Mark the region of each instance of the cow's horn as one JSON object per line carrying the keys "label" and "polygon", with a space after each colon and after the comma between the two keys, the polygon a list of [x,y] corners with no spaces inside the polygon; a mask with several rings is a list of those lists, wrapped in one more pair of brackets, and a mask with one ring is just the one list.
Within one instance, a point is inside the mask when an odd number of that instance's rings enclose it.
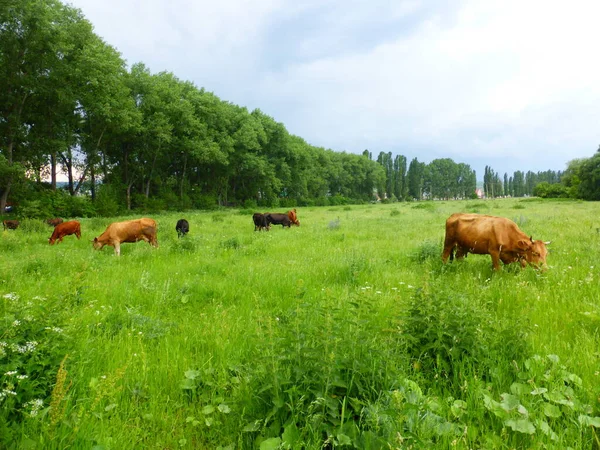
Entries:
{"label": "cow's horn", "polygon": [[544,242],[545,245],[547,245],[551,244],[551,241],[548,241]]}

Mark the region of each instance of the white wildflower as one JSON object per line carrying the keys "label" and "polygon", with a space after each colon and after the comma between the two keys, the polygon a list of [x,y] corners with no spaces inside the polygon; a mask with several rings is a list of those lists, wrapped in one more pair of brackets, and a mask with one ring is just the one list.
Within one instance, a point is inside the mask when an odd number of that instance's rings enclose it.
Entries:
{"label": "white wildflower", "polygon": [[12,325],[13,327],[17,327],[22,323],[18,320],[15,320],[16,321],[13,321]]}
{"label": "white wildflower", "polygon": [[19,297],[16,293],[12,292],[4,295],[3,298],[13,301],[17,301],[19,298]]}
{"label": "white wildflower", "polygon": [[28,377],[28,375],[17,375],[17,377],[16,378],[20,380],[27,379]]}
{"label": "white wildflower", "polygon": [[6,376],[11,376],[17,374],[17,371],[9,371],[4,374]]}
{"label": "white wildflower", "polygon": [[379,291],[376,291],[376,294],[380,294],[383,292]]}
{"label": "white wildflower", "polygon": [[25,403],[24,407],[31,407],[31,411],[29,413],[30,417],[35,417],[43,406],[43,400],[41,399],[35,399]]}

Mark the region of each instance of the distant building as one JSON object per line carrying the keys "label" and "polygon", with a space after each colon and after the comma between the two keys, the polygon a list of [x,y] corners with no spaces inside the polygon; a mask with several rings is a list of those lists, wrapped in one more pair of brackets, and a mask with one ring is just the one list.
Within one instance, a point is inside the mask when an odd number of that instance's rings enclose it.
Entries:
{"label": "distant building", "polygon": [[476,194],[478,198],[482,199],[483,197],[484,199],[484,194],[482,190],[479,188],[478,187],[475,191]]}

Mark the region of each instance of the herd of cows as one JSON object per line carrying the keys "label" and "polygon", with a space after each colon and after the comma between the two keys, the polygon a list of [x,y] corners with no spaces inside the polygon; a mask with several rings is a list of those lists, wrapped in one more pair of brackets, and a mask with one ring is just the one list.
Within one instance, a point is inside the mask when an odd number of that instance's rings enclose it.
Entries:
{"label": "herd of cows", "polygon": [[[446,220],[446,226],[442,261],[465,258],[468,254],[490,254],[494,270],[500,270],[500,260],[506,265],[518,261],[522,268],[529,264],[535,267],[546,267],[547,247],[550,242],[535,240],[520,230],[516,223],[506,218],[472,213],[455,213]],[[142,241],[147,242],[154,247],[158,247],[156,221],[147,218],[111,223],[102,234],[93,240],[93,247],[98,250],[107,245],[113,247],[116,254],[120,256],[120,244]],[[272,224],[290,228],[292,224],[299,226],[296,209],[283,213],[253,213],[254,231],[269,230]],[[47,223],[55,228],[48,242],[52,245],[58,240],[59,244],[65,236],[74,235],[80,240],[81,234],[80,223],[74,220],[65,222],[59,218],[46,220]],[[190,230],[187,219],[179,219],[175,229],[180,238],[185,236]],[[3,220],[4,229],[17,229],[20,223],[15,220]]]}

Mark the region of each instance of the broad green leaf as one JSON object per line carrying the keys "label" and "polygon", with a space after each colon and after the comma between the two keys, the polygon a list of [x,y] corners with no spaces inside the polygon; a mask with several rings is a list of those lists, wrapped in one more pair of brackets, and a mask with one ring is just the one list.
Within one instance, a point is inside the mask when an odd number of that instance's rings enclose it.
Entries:
{"label": "broad green leaf", "polygon": [[337,438],[338,444],[343,446],[346,445],[352,445],[352,441],[350,437],[342,433],[337,434]]}
{"label": "broad green leaf", "polygon": [[105,407],[105,411],[110,411],[116,407],[118,405],[114,403],[112,404],[111,404]]}
{"label": "broad green leaf", "polygon": [[196,378],[200,375],[200,372],[196,370],[189,370],[184,373],[184,374],[186,378],[192,380]]}
{"label": "broad green leaf", "polygon": [[600,428],[600,417],[592,417],[585,415],[580,415],[578,418],[580,424],[584,426],[592,426],[598,428]]}
{"label": "broad green leaf", "polygon": [[259,430],[261,421],[257,420],[252,422],[251,422],[244,426],[245,427],[241,430],[244,432],[254,432]]}
{"label": "broad green leaf", "polygon": [[546,421],[541,420],[537,422],[539,428],[545,435],[549,436],[552,440],[556,440],[558,439],[558,435],[551,429],[549,425]]}
{"label": "broad green leaf", "polygon": [[221,413],[226,414],[230,413],[230,407],[226,404],[222,403],[218,405],[218,409]]}
{"label": "broad green leaf", "polygon": [[214,420],[214,419],[210,417],[206,417],[208,418],[205,418],[205,423],[207,427],[209,427],[213,424]]}
{"label": "broad green leaf", "polygon": [[547,388],[537,388],[530,392],[531,395],[540,395],[545,393],[549,391],[548,390]]}
{"label": "broad green leaf", "polygon": [[263,441],[260,445],[260,450],[276,450],[279,446],[281,442],[281,438],[277,437],[273,437],[275,438],[270,438]]}
{"label": "broad green leaf", "polygon": [[180,382],[180,388],[186,390],[191,390],[195,389],[196,385],[194,381],[194,380],[187,378]]}
{"label": "broad green leaf", "polygon": [[562,414],[561,410],[559,406],[548,403],[545,403],[543,409],[544,414],[548,417],[557,418],[561,416]]}
{"label": "broad green leaf", "polygon": [[510,390],[512,394],[519,396],[520,396],[530,391],[530,386],[526,384],[522,383],[519,383],[515,382],[510,386]]}
{"label": "broad green leaf", "polygon": [[293,423],[285,427],[284,432],[282,435],[283,443],[288,445],[290,448],[294,449],[298,440],[300,436],[296,425]]}
{"label": "broad green leaf", "polygon": [[501,394],[502,399],[501,406],[505,411],[510,411],[514,409],[519,407],[520,403],[520,401],[519,397],[506,393]]}
{"label": "broad green leaf", "polygon": [[215,409],[212,405],[207,405],[202,408],[202,413],[205,415],[209,415],[213,413]]}
{"label": "broad green leaf", "polygon": [[535,433],[536,429],[532,422],[527,419],[521,419],[515,420],[511,419],[504,422],[506,426],[510,427],[513,431],[517,431],[526,434],[531,434]]}
{"label": "broad green leaf", "polygon": [[484,398],[484,405],[489,411],[493,412],[496,416],[501,418],[503,419],[507,417],[507,412],[503,409],[501,404],[490,397],[484,394],[483,396]]}
{"label": "broad green leaf", "polygon": [[455,400],[451,406],[451,411],[453,415],[457,418],[458,418],[463,415],[466,411],[467,405],[465,401],[461,400]]}

